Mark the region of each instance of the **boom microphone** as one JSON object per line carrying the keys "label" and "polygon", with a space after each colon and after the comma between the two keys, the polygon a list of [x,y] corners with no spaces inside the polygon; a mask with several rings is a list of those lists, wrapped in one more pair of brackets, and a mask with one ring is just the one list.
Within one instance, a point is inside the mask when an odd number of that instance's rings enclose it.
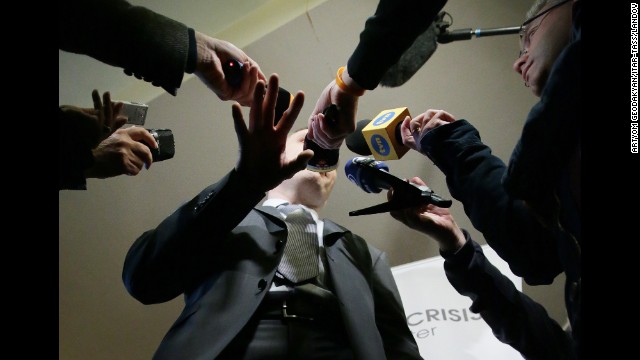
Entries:
{"label": "boom microphone", "polygon": [[399,87],[405,83],[422,67],[435,51],[437,47],[437,36],[439,31],[434,20],[424,32],[415,39],[413,43],[401,56],[396,63],[387,70],[380,81],[380,85],[384,87]]}
{"label": "boom microphone", "polygon": [[368,193],[378,193],[383,189],[387,189],[394,188],[393,196],[391,201],[370,207],[349,212],[349,216],[355,216],[380,213],[411,207],[423,204],[432,204],[444,208],[449,208],[452,204],[452,200],[446,200],[436,194],[428,186],[420,186],[410,183],[391,174],[388,167],[384,162],[375,160],[367,157],[357,157],[348,161],[345,165],[345,171],[347,178]]}
{"label": "boom microphone", "polygon": [[406,116],[410,115],[407,107],[385,110],[382,110],[373,121],[366,120],[362,120],[357,123],[356,130],[346,137],[345,141],[348,148],[355,153],[361,155],[373,155],[376,160],[395,160],[403,157],[408,152],[409,148],[403,144],[401,133],[401,126],[402,122]]}
{"label": "boom microphone", "polygon": [[[450,42],[482,37],[500,35],[518,34],[520,30],[520,26],[496,28],[479,29],[473,29],[469,28],[453,30],[447,29],[453,24],[453,19],[449,13],[441,11],[427,29],[415,39],[412,45],[405,51],[394,65],[387,70],[380,81],[380,85],[384,87],[399,87],[408,81],[427,61],[437,49],[438,44],[445,44]],[[450,20],[445,20],[446,16]]]}
{"label": "boom microphone", "polygon": [[[437,37],[437,43],[444,44],[455,41],[468,40],[475,36],[476,38],[490,36],[501,35],[518,34],[520,31],[520,26],[496,28],[480,29],[478,28],[474,30],[470,28],[467,28],[450,31],[447,29],[452,25],[453,20],[450,14],[442,11],[437,16],[433,24],[435,24]],[[450,21],[444,20],[445,16],[449,17]]]}

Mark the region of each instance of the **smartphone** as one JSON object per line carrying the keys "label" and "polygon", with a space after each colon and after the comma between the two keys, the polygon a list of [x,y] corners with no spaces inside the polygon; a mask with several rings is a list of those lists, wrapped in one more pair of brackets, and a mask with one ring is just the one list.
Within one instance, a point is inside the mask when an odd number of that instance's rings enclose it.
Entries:
{"label": "smartphone", "polygon": [[113,102],[119,102],[124,103],[119,115],[124,115],[128,117],[127,124],[143,126],[145,122],[148,109],[148,105],[140,103],[119,100],[114,100]]}

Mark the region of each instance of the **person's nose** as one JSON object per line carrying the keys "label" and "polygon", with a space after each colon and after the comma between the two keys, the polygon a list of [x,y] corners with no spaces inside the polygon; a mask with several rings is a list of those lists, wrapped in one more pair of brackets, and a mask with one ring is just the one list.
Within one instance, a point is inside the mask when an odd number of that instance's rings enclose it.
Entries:
{"label": "person's nose", "polygon": [[522,75],[522,69],[528,57],[528,53],[525,49],[516,60],[513,65],[513,67],[514,71],[521,75]]}

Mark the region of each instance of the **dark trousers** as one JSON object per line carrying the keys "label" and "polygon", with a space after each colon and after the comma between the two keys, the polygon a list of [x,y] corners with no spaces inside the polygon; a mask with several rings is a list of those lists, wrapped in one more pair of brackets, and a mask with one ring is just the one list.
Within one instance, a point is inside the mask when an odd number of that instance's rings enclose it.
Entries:
{"label": "dark trousers", "polygon": [[[295,360],[299,359],[310,360],[328,359],[335,360],[354,360],[353,356],[340,313],[330,309],[338,309],[332,305],[322,306],[309,306],[296,303],[296,299],[289,297],[285,299],[268,295],[265,300],[248,323],[219,356],[216,360]],[[287,314],[301,315],[301,317],[283,317],[282,304],[287,301]]]}

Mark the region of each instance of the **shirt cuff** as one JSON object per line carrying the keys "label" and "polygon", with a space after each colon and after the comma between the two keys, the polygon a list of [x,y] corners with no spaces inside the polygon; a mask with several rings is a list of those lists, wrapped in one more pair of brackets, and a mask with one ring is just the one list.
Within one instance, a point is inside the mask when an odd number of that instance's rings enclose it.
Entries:
{"label": "shirt cuff", "polygon": [[197,45],[195,37],[195,30],[192,28],[188,28],[189,43],[188,56],[185,71],[186,73],[191,74],[195,71],[197,63]]}

